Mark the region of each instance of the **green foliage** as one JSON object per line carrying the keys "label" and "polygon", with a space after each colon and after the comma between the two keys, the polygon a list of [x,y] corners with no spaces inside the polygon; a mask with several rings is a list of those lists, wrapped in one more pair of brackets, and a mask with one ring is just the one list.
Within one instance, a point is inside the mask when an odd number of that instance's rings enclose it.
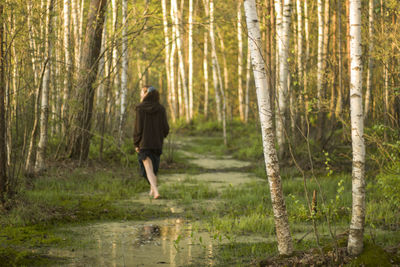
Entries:
{"label": "green foliage", "polygon": [[388,266],[388,267],[393,265],[390,261],[391,256],[381,247],[377,245],[372,244],[369,242],[364,242],[364,248],[363,252],[347,265],[352,267],[363,266],[369,266],[371,267],[376,266],[380,266],[384,267]]}

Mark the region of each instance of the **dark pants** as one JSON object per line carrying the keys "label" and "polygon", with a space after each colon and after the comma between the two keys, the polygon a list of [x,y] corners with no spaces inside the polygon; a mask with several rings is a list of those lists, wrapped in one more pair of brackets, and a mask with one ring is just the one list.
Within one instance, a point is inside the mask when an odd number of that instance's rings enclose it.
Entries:
{"label": "dark pants", "polygon": [[160,163],[160,158],[161,152],[160,150],[146,149],[141,149],[138,155],[138,160],[140,168],[141,173],[144,178],[149,182],[147,176],[145,168],[143,164],[143,160],[144,160],[148,157],[151,159],[153,167],[154,174],[157,175]]}

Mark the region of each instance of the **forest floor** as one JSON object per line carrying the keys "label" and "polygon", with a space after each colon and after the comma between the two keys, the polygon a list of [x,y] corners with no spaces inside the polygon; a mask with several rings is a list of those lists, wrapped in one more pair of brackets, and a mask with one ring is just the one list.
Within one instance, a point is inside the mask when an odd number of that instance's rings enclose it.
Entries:
{"label": "forest floor", "polygon": [[[357,259],[347,257],[345,251],[348,221],[333,219],[330,226],[321,218],[316,218],[320,244],[318,248],[310,219],[300,202],[303,188],[302,179],[294,176],[284,184],[296,253],[291,257],[277,257],[277,247],[267,181],[254,173],[254,169],[258,163],[235,159],[218,151],[214,144],[222,142],[219,137],[188,137],[178,136],[172,145],[175,162],[167,165],[163,159],[159,176],[161,199],[153,200],[148,196],[148,184],[139,175],[136,168],[132,169],[103,164],[93,163],[83,168],[75,168],[71,165],[54,166],[42,177],[27,185],[28,190],[15,201],[21,206],[2,218],[1,222],[4,227],[0,231],[0,264],[20,266],[46,265],[67,266],[242,266],[257,265],[266,266],[297,265],[334,265],[347,263],[353,266],[388,266],[400,264],[399,244],[400,236],[398,229],[368,228],[365,253]],[[328,197],[348,199],[349,184],[340,175],[320,182],[327,188],[331,188],[332,193],[327,192]],[[333,212],[339,216],[347,217],[348,211],[335,202],[336,208]]]}

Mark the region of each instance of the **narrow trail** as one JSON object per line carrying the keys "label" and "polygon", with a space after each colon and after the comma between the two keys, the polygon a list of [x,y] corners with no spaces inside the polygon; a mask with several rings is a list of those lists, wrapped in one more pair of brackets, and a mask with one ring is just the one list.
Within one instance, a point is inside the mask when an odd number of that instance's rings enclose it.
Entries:
{"label": "narrow trail", "polygon": [[[99,222],[67,229],[75,235],[80,236],[81,246],[73,249],[50,249],[49,256],[68,258],[67,266],[172,266],[203,265],[210,266],[214,265],[215,245],[230,241],[223,237],[217,238],[204,229],[199,229],[193,221],[185,220],[185,212],[201,202],[205,205],[215,205],[220,201],[219,194],[223,189],[231,186],[236,187],[243,183],[260,180],[253,175],[235,170],[250,166],[249,162],[235,160],[228,156],[220,157],[211,154],[207,155],[202,155],[179,149],[189,159],[190,163],[199,167],[205,171],[195,175],[189,175],[184,173],[174,174],[159,174],[160,193],[163,194],[162,188],[174,187],[177,183],[182,183],[188,180],[207,183],[211,188],[216,190],[218,194],[215,198],[196,201],[187,205],[180,205],[178,201],[166,199],[153,200],[149,197],[147,192],[139,194],[136,198],[125,201],[124,205],[133,205],[139,203],[151,206],[160,210],[171,212],[174,216],[170,218],[159,219],[147,221]],[[235,240],[244,240],[249,241],[249,236],[236,236]],[[252,237],[253,242],[259,242],[266,239],[259,237]]]}

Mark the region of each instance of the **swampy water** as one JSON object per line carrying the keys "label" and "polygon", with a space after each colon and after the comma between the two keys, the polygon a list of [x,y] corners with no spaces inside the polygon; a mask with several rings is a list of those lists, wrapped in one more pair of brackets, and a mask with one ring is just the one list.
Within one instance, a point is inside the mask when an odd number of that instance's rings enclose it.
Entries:
{"label": "swampy water", "polygon": [[[102,222],[65,228],[59,231],[65,231],[80,241],[72,247],[49,249],[49,256],[66,259],[61,265],[68,266],[210,266],[215,265],[214,255],[218,246],[232,241],[231,237],[215,235],[202,228],[198,222],[184,219],[186,210],[190,209],[190,205],[181,205],[174,200],[161,199],[152,201],[146,193],[142,193],[139,197],[125,201],[124,205],[145,204],[168,210],[176,216],[172,218],[143,221]],[[247,167],[250,163],[242,161],[238,161],[228,157],[217,157],[210,155],[206,156],[185,151],[184,154],[192,163],[206,171],[190,176],[191,181],[205,182],[209,186],[219,192],[229,186],[234,186],[259,179],[254,176],[245,172],[231,170]],[[187,173],[159,175],[160,185],[164,188],[174,184],[179,183],[188,178]],[[232,237],[237,240],[244,240],[248,242],[262,242],[267,240],[260,237],[238,236]],[[217,197],[210,200],[202,200],[207,205],[215,205],[219,201]]]}

